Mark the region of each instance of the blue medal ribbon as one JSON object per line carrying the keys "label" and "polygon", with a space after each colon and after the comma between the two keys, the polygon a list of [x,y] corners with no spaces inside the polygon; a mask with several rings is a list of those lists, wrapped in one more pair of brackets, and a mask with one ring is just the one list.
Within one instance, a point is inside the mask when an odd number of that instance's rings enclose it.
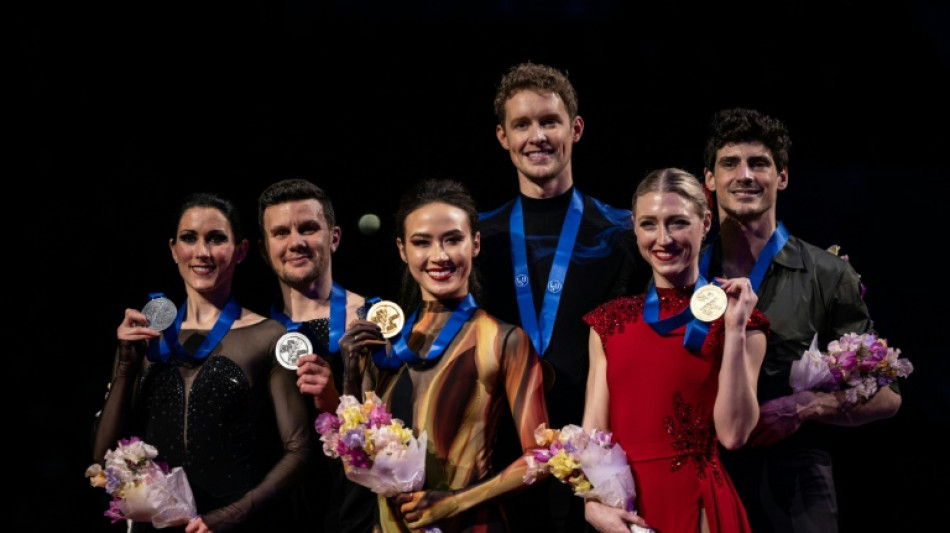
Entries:
{"label": "blue medal ribbon", "polygon": [[[328,349],[330,353],[335,353],[339,351],[339,341],[343,334],[345,329],[346,313],[346,292],[344,288],[335,282],[333,282],[331,290],[329,322],[330,322],[329,343]],[[292,321],[288,316],[278,309],[276,305],[271,305],[270,317],[284,324],[288,331],[293,331],[298,330],[303,323]]]}
{"label": "blue medal ribbon", "polygon": [[[709,325],[693,316],[689,306],[682,311],[664,319],[659,319],[659,312],[660,308],[658,295],[654,284],[651,280],[643,308],[643,319],[648,324],[660,335],[665,335],[687,323],[683,344],[688,350],[698,351],[704,342],[709,330]],[[709,283],[701,274],[697,280],[693,292]]]}
{"label": "blue medal ribbon", "polygon": [[[749,277],[753,289],[756,293],[764,278],[766,272],[773,259],[784,246],[788,240],[789,234],[780,220],[776,228],[758,257]],[[713,246],[709,246],[700,261],[700,276],[708,276]]]}
{"label": "blue medal ribbon", "polygon": [[524,222],[520,195],[516,200],[510,218],[509,225],[515,289],[523,328],[529,335],[539,357],[543,357],[544,352],[550,342],[564,283],[583,213],[583,199],[579,191],[575,188],[559,237],[546,288],[540,315],[536,312],[530,280],[525,239]]}
{"label": "blue medal ribbon", "polygon": [[393,369],[397,368],[404,362],[410,365],[416,365],[422,363],[432,363],[438,360],[444,351],[460,330],[462,326],[474,313],[478,307],[473,296],[469,293],[459,304],[430,347],[425,357],[421,357],[408,347],[407,340],[411,333],[419,312],[419,308],[408,318],[398,338],[393,344],[392,353],[395,357],[387,357],[384,350],[379,350],[373,354],[374,362],[379,368]]}
{"label": "blue medal ribbon", "polygon": [[[240,316],[241,307],[233,296],[221,311],[217,320],[209,333],[198,347],[194,354],[190,354],[180,345],[178,337],[187,310],[187,298],[179,309],[173,323],[165,330],[160,341],[151,343],[147,355],[148,359],[153,362],[167,362],[171,359],[183,362],[194,362],[204,360],[227,333],[236,319]],[[151,293],[150,297],[161,297],[163,293]]]}

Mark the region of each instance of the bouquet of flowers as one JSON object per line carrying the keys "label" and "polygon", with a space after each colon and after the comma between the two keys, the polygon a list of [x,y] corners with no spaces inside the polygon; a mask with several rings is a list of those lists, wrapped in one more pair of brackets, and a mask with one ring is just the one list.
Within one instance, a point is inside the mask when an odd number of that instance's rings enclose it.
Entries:
{"label": "bouquet of flowers", "polygon": [[[576,495],[586,499],[592,499],[609,506],[635,512],[634,504],[636,493],[632,472],[623,449],[612,440],[612,434],[595,429],[587,432],[577,425],[567,425],[559,430],[548,428],[546,424],[541,424],[535,431],[536,442],[543,447],[534,450],[533,455],[528,457],[528,469],[523,478],[525,483],[531,484],[543,473],[550,473],[563,483],[568,484]],[[651,532],[652,530],[631,524],[631,532]]]}
{"label": "bouquet of flowers", "polygon": [[329,458],[341,458],[346,475],[349,479],[387,498],[402,492],[409,492],[420,489],[425,480],[425,460],[427,436],[424,430],[417,439],[413,437],[411,428],[405,428],[402,421],[391,416],[385,405],[374,392],[365,392],[365,401],[361,404],[353,395],[342,395],[336,414],[320,413],[315,422],[315,428],[320,434],[324,452]]}
{"label": "bouquet of flowers", "polygon": [[887,340],[870,333],[861,334],[847,333],[837,340],[830,342],[825,353],[820,352],[817,346],[817,333],[812,341],[809,349],[805,351],[801,359],[792,363],[789,381],[794,391],[815,390],[828,392],[843,390],[849,403],[853,404],[870,399],[881,388],[887,386],[899,377],[908,377],[913,370],[913,366],[908,359],[899,357],[900,350],[888,346]]}
{"label": "bouquet of flowers", "polygon": [[108,509],[104,514],[115,523],[125,520],[150,522],[157,528],[182,525],[197,516],[195,501],[185,473],[180,466],[170,470],[165,463],[153,460],[157,455],[157,449],[134,436],[129,439],[121,439],[114,450],[109,450],[105,456],[105,469],[97,462],[86,469],[85,476],[89,478],[91,486],[104,488],[113,498]]}

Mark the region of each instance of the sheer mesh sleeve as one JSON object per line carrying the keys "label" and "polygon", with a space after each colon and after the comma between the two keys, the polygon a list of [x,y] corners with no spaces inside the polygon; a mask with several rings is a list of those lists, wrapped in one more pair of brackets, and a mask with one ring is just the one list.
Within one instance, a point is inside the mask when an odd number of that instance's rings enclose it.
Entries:
{"label": "sheer mesh sleeve", "polygon": [[104,405],[94,424],[92,443],[93,461],[102,464],[107,451],[114,448],[120,438],[127,438],[135,433],[142,434],[141,421],[142,417],[134,414],[133,400],[137,389],[136,383],[147,363],[144,357],[145,343],[126,344],[121,342],[115,351],[113,371]]}
{"label": "sheer mesh sleeve", "polygon": [[[225,532],[256,518],[254,514],[268,509],[279,503],[302,478],[312,472],[313,443],[310,436],[309,427],[311,423],[305,397],[298,391],[296,373],[279,365],[274,354],[277,339],[284,333],[284,327],[274,320],[267,320],[258,325],[231,331],[228,336],[233,336],[236,361],[252,375],[262,380],[251,387],[266,387],[267,393],[261,396],[251,395],[261,401],[261,405],[251,405],[252,411],[259,411],[261,416],[271,416],[276,422],[276,429],[282,449],[280,457],[269,469],[259,483],[231,504],[202,514],[206,524],[217,533]],[[258,435],[258,439],[266,439],[267,435]],[[241,348],[254,348],[246,352]],[[233,347],[229,341],[227,348]]]}
{"label": "sheer mesh sleeve", "polygon": [[[215,532],[281,530],[290,516],[284,501],[301,478],[313,472],[313,448],[307,402],[296,386],[297,374],[279,365],[275,355],[276,342],[286,329],[278,322],[268,319],[249,326],[231,329],[205,359],[193,364],[151,363],[144,358],[144,346],[120,346],[110,391],[94,435],[93,452],[98,462],[119,438],[138,436],[158,449],[158,459],[173,467],[184,467],[203,521]],[[183,330],[178,337],[181,345],[190,352],[206,338],[207,331]]]}

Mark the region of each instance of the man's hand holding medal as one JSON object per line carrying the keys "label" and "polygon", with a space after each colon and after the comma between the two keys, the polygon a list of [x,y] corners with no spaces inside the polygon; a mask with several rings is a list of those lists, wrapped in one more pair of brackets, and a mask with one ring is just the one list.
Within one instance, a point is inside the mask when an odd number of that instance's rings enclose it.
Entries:
{"label": "man's hand holding medal", "polygon": [[344,360],[343,391],[337,391],[330,365],[321,357],[312,353],[313,349],[306,337],[296,332],[289,332],[280,339],[276,349],[278,359],[286,368],[296,370],[298,377],[298,387],[301,392],[314,396],[316,406],[323,411],[334,412],[338,404],[340,393],[359,395],[364,371],[374,351],[386,351],[389,344],[387,339],[399,334],[405,321],[404,314],[397,304],[384,300],[376,303],[368,310],[366,320],[353,320],[339,340],[340,352]]}

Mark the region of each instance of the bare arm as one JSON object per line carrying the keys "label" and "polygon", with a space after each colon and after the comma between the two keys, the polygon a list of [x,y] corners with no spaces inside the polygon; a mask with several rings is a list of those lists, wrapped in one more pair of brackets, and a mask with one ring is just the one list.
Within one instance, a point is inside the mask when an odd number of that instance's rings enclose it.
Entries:
{"label": "bare arm", "polygon": [[719,373],[719,385],[713,413],[717,436],[726,449],[737,449],[745,443],[756,424],[759,416],[759,408],[756,394],[758,373],[764,358],[766,346],[766,335],[760,331],[748,331],[746,326],[757,302],[757,297],[747,278],[719,279],[729,299],[724,319],[725,335],[722,363]]}
{"label": "bare arm", "polygon": [[589,333],[589,371],[586,386],[584,412],[582,426],[585,430],[599,429],[603,431],[610,431],[608,411],[609,401],[609,393],[606,378],[606,358],[600,336],[592,327]]}
{"label": "bare arm", "polygon": [[[610,432],[609,419],[609,393],[606,377],[607,362],[603,344],[599,334],[591,327],[589,334],[589,370],[586,387],[584,413],[582,426],[587,432],[596,429]],[[585,520],[600,533],[630,533],[629,522],[644,527],[648,527],[643,519],[634,512],[630,512],[603,504],[595,500],[585,500]]]}

